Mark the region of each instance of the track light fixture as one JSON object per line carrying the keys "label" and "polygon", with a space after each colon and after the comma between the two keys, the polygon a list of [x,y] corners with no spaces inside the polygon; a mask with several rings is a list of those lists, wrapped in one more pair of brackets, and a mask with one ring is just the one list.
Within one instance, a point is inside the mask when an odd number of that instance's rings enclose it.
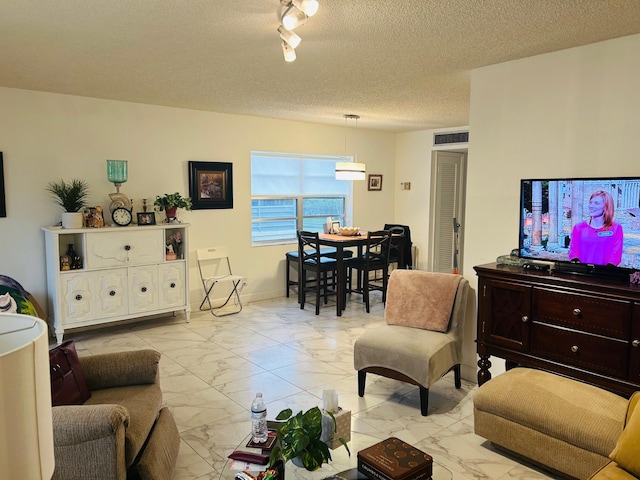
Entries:
{"label": "track light fixture", "polygon": [[283,41],[282,46],[285,61],[292,62],[296,59],[296,54],[294,50],[301,42],[301,37],[293,32],[294,29],[306,23],[307,19],[317,13],[319,6],[318,0],[280,0],[280,3],[284,10],[281,14],[281,24],[277,30],[280,36]]}

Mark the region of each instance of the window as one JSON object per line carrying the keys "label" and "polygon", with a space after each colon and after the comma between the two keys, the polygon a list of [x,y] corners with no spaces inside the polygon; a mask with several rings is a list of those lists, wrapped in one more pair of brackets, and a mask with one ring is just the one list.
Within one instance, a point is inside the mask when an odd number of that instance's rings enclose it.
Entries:
{"label": "window", "polygon": [[301,229],[321,232],[328,216],[344,225],[351,212],[351,182],[335,180],[335,163],[345,161],[344,156],[329,156],[260,152],[252,152],[251,161],[252,227],[252,245],[287,243],[296,242],[296,230]]}

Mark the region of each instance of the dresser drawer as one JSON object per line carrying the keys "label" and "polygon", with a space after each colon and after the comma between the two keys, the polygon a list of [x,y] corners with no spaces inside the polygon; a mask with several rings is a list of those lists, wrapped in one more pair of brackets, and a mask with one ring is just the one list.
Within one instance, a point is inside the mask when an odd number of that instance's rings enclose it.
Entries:
{"label": "dresser drawer", "polygon": [[534,292],[533,309],[533,320],[598,334],[623,340],[628,340],[630,333],[631,312],[632,306],[630,301],[603,298],[591,295],[575,294],[536,288]]}
{"label": "dresser drawer", "polygon": [[628,342],[575,331],[563,328],[540,324],[534,322],[531,334],[531,353],[563,364],[583,368],[588,370],[621,378],[627,378],[629,347]]}
{"label": "dresser drawer", "polygon": [[86,233],[86,240],[86,264],[89,269],[131,265],[154,264],[163,262],[165,250],[164,245],[163,230],[157,229],[150,229],[145,231],[121,228],[108,231]]}

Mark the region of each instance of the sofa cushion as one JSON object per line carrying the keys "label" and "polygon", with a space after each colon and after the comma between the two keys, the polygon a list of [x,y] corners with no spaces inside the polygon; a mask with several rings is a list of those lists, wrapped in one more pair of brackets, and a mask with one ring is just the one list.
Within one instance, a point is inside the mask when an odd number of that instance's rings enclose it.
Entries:
{"label": "sofa cushion", "polygon": [[162,404],[162,394],[158,383],[148,385],[137,385],[115,388],[111,388],[93,391],[92,396],[84,405],[111,404],[120,405],[127,410],[129,417],[129,425],[126,430],[125,439],[125,456],[127,469],[132,465],[144,444],[156,420]]}
{"label": "sofa cushion", "polygon": [[529,368],[514,368],[484,383],[474,395],[474,425],[475,433],[488,439],[492,442],[541,464],[575,478],[587,478],[608,462],[608,457],[622,431],[628,400],[605,390],[557,375]]}
{"label": "sofa cushion", "polygon": [[615,449],[610,453],[610,458],[617,463],[620,467],[638,477],[640,477],[640,408],[634,408],[638,400],[640,393],[636,392],[629,403],[630,406],[624,430],[618,440]]}
{"label": "sofa cushion", "polygon": [[595,473],[589,480],[636,480],[636,477],[630,474],[621,468],[614,462],[609,462]]}

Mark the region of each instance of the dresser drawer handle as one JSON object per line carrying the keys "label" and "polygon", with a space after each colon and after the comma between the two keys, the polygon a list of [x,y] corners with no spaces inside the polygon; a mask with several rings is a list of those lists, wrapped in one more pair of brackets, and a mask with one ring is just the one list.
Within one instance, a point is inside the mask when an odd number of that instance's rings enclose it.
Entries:
{"label": "dresser drawer handle", "polygon": [[581,310],[578,308],[574,308],[572,312],[573,315],[576,316],[581,316],[582,314]]}
{"label": "dresser drawer handle", "polygon": [[574,345],[571,347],[571,351],[574,353],[577,353],[579,349],[580,348],[576,345]]}
{"label": "dresser drawer handle", "polygon": [[142,287],[141,290],[142,293],[145,293],[147,291],[147,287]]}
{"label": "dresser drawer handle", "polygon": [[82,300],[83,296],[82,298],[82,295],[79,294],[75,296],[75,299],[78,301]]}
{"label": "dresser drawer handle", "polygon": [[173,283],[170,284],[170,288],[176,288],[176,283],[171,282]]}
{"label": "dresser drawer handle", "polygon": [[639,347],[640,345],[640,340],[637,339],[632,341],[632,346],[635,347]]}
{"label": "dresser drawer handle", "polygon": [[126,245],[125,244],[124,249],[127,251],[131,250],[131,246],[130,245]]}
{"label": "dresser drawer handle", "polygon": [[112,291],[109,292],[109,295],[113,297],[114,296],[116,295],[116,292],[112,290]]}
{"label": "dresser drawer handle", "polygon": [[523,315],[521,320],[523,323],[527,323],[529,319],[529,317],[525,315]]}

